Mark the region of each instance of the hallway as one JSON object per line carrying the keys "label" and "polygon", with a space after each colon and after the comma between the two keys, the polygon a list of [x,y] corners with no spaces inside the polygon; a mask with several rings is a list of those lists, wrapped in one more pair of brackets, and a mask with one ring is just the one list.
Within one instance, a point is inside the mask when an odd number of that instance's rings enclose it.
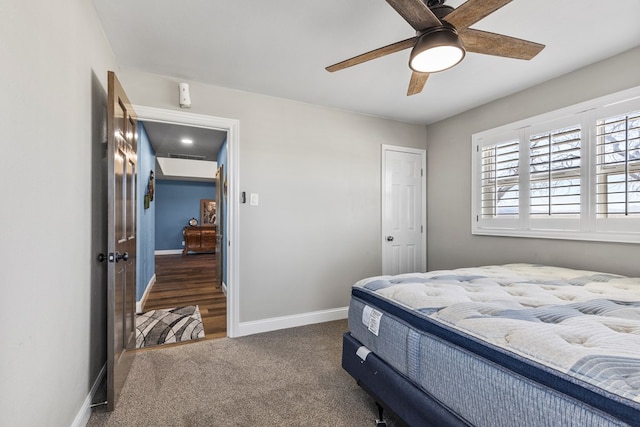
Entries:
{"label": "hallway", "polygon": [[191,254],[186,256],[178,255],[159,255],[155,256],[156,270],[156,281],[150,290],[142,311],[148,311],[163,308],[171,308],[190,305],[198,305],[202,318],[205,335],[205,339],[210,339],[226,337],[226,297],[220,288],[215,286],[215,270],[216,254]]}

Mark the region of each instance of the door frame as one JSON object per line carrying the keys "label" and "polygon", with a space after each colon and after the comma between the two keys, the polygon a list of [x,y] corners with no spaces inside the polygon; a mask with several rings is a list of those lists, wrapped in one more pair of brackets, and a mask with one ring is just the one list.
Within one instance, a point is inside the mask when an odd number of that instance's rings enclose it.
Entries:
{"label": "door frame", "polygon": [[239,275],[239,158],[239,120],[173,110],[169,110],[139,105],[132,105],[137,115],[138,121],[157,122],[198,127],[226,131],[227,135],[227,186],[228,213],[226,217],[228,234],[227,239],[228,250],[226,259],[224,260],[227,273],[227,283],[225,283],[227,291],[227,337],[236,337],[239,329],[239,288],[240,284]]}
{"label": "door frame", "polygon": [[427,186],[426,177],[427,173],[426,150],[407,147],[381,144],[381,187],[380,192],[381,196],[380,239],[381,248],[382,274],[389,274],[385,270],[386,265],[385,250],[385,239],[386,237],[384,228],[385,214],[387,205],[386,190],[386,152],[391,151],[412,154],[417,154],[421,156],[421,166],[422,170],[421,181],[422,188],[421,195],[421,203],[423,226],[421,241],[423,248],[423,254],[421,270],[426,272],[428,267],[427,260]]}

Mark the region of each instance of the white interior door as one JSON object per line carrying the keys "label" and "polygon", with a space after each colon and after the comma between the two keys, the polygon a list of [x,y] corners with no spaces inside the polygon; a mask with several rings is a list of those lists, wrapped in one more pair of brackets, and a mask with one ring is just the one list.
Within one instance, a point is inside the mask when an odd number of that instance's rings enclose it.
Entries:
{"label": "white interior door", "polygon": [[426,150],[384,145],[382,149],[382,234],[383,274],[396,274],[421,271],[425,270],[426,256]]}

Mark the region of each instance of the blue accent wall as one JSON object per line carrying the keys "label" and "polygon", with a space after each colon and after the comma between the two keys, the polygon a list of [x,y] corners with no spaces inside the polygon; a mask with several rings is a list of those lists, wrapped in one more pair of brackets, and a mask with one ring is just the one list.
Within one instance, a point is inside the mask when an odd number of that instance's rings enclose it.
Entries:
{"label": "blue accent wall", "polygon": [[138,193],[137,204],[138,216],[137,214],[136,269],[136,300],[140,301],[148,284],[155,273],[155,257],[154,253],[155,243],[155,209],[156,205],[155,201],[151,201],[148,209],[144,209],[144,196],[148,194],[148,188],[150,173],[152,170],[155,175],[155,151],[151,145],[147,134],[142,123],[138,123],[138,151],[137,155],[138,175],[137,189]]}
{"label": "blue accent wall", "polygon": [[[226,139],[218,152],[217,162],[219,167],[223,165],[223,176],[221,180],[223,184],[228,177],[227,164],[227,154],[228,144]],[[223,200],[218,203],[219,208],[223,213],[224,223],[221,225],[223,229],[223,234],[226,241],[228,238],[228,230],[227,226],[228,222],[228,217],[227,198],[223,196]],[[223,260],[226,265],[227,253],[228,246],[224,240],[222,246]],[[226,266],[223,266],[223,277],[222,279],[225,284],[227,283],[227,270]]]}
{"label": "blue accent wall", "polygon": [[182,243],[183,239],[182,232],[183,228],[188,225],[189,219],[196,218],[200,223],[200,199],[215,199],[216,193],[214,182],[199,182],[168,180],[157,180],[156,185],[156,201],[155,244],[155,250],[170,250],[183,249]]}

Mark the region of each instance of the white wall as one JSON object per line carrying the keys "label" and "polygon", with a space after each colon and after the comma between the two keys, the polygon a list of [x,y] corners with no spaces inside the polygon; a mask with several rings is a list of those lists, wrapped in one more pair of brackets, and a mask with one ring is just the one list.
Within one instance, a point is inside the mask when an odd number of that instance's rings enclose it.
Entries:
{"label": "white wall", "polygon": [[[259,194],[259,206],[240,205],[240,321],[245,322],[343,307],[348,305],[350,286],[360,278],[381,273],[380,226],[380,145],[390,144],[421,148],[426,147],[426,127],[408,124],[265,96],[189,82],[192,101],[190,112],[240,120],[240,191]],[[138,105],[178,110],[178,80],[123,68],[118,74],[131,102]]]}
{"label": "white wall", "polygon": [[636,276],[640,275],[637,266],[637,245],[606,243],[480,236],[471,236],[471,176],[471,135],[475,133],[591,99],[640,85],[640,47],[629,51],[513,95],[482,106],[428,127],[428,269],[439,269],[488,264],[512,262],[532,262],[613,272]]}
{"label": "white wall", "polygon": [[96,276],[92,231],[96,229],[92,208],[96,189],[92,183],[95,151],[92,145],[100,131],[100,120],[106,112],[95,108],[105,104],[106,70],[114,66],[115,60],[104,38],[90,0],[34,0],[27,2],[3,0],[0,4],[0,94],[0,139],[3,153],[0,157],[0,277],[0,321],[3,331],[0,347],[0,426],[70,426],[82,408],[91,386],[104,362],[105,342],[104,323],[96,320],[96,312],[104,303],[104,289],[97,289],[92,281]]}

